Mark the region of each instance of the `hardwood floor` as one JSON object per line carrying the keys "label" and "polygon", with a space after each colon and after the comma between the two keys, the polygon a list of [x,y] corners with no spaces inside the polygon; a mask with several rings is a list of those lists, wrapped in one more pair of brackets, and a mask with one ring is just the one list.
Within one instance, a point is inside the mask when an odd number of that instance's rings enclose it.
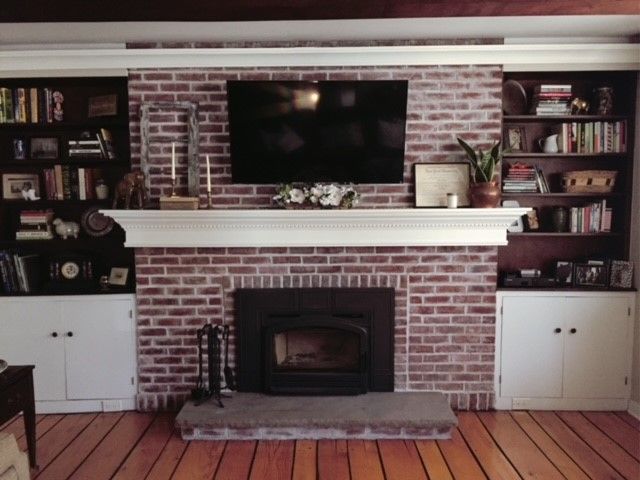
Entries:
{"label": "hardwood floor", "polygon": [[[267,480],[424,480],[526,479],[640,479],[640,421],[622,412],[458,412],[459,425],[450,440],[434,441],[363,440],[281,441],[184,442],[173,429],[173,415],[129,412],[62,415],[40,415],[37,419],[37,440],[39,470],[32,472],[32,477],[41,480],[83,479],[154,480],[166,479]],[[27,449],[22,419],[18,417],[1,427],[3,431],[15,434],[22,449]]]}

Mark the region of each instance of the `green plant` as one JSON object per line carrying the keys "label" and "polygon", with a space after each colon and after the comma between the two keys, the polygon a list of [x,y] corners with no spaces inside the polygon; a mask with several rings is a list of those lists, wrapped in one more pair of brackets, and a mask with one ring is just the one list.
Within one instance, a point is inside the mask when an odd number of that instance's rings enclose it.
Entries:
{"label": "green plant", "polygon": [[465,151],[473,171],[471,177],[474,183],[481,183],[493,181],[496,169],[502,157],[502,153],[500,149],[500,141],[496,142],[489,151],[484,152],[479,148],[477,154],[472,147],[460,138],[457,138],[458,142]]}

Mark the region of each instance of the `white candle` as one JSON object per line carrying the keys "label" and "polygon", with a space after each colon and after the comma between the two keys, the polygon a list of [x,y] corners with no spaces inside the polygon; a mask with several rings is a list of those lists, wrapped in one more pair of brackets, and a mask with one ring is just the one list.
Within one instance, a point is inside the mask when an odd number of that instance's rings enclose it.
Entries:
{"label": "white candle", "polygon": [[172,142],[172,149],[171,168],[171,177],[172,181],[175,181],[175,142]]}
{"label": "white candle", "polygon": [[206,155],[207,178],[207,192],[210,193],[211,193],[211,183],[210,164],[209,155]]}

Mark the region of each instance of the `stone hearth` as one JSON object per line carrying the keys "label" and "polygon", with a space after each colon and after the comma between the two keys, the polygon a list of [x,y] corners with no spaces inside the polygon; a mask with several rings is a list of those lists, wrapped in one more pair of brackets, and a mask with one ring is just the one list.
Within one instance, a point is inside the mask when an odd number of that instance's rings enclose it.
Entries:
{"label": "stone hearth", "polygon": [[225,408],[221,408],[210,401],[196,407],[192,402],[187,402],[175,420],[184,440],[203,440],[296,439],[385,439],[400,439],[404,438],[419,439],[436,439],[450,438],[451,429],[458,423],[443,394],[430,392],[403,393],[391,392],[371,392],[365,395],[347,396],[298,397],[294,396],[272,396],[256,393],[233,393],[232,398],[224,399]]}

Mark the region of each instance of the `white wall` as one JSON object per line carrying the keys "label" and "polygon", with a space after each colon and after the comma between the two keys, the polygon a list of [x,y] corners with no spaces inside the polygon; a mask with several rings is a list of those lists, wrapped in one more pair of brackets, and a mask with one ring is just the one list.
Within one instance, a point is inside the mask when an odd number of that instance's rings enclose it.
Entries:
{"label": "white wall", "polygon": [[[631,259],[634,263],[635,267],[635,284],[636,288],[640,288],[640,72],[637,79],[638,83],[636,102],[635,146],[634,165],[634,191],[632,208],[631,237]],[[635,408],[635,412],[640,414],[640,292],[637,297],[636,306],[634,346],[632,376],[632,392],[631,397],[635,404],[631,408]]]}

